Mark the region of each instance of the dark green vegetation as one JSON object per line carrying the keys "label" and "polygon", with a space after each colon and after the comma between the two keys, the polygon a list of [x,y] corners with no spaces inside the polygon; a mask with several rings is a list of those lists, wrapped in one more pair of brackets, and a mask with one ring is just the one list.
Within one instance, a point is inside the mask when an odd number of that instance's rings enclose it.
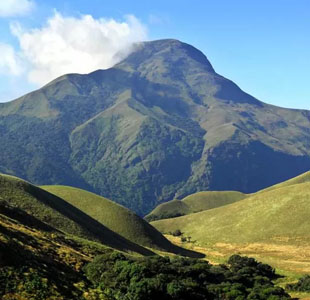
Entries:
{"label": "dark green vegetation", "polygon": [[214,208],[226,205],[244,199],[247,195],[239,192],[229,191],[215,192],[217,191],[207,191],[203,192],[199,192],[186,197],[182,200],[175,200],[169,201],[158,206],[149,214],[144,218],[149,222],[162,219],[166,219],[181,216]]}
{"label": "dark green vegetation", "polygon": [[166,300],[182,300],[229,299],[271,299],[290,299],[289,295],[281,288],[273,286],[272,280],[278,277],[270,266],[256,262],[254,259],[243,257],[236,255],[230,258],[227,265],[212,266],[206,261],[182,258],[176,257],[172,258],[162,257],[142,258],[138,259],[132,258],[128,258],[121,254],[106,254],[97,257],[85,268],[88,279],[106,295],[111,299],[120,299],[125,300],[129,299]]}
{"label": "dark green vegetation", "polygon": [[198,253],[191,252],[176,246],[167,240],[164,236],[148,223],[134,213],[124,207],[98,195],[76,188],[65,186],[44,186],[41,188],[61,198],[99,222],[114,232],[115,232],[136,244],[163,251],[192,256],[197,256]]}
{"label": "dark green vegetation", "polygon": [[162,40],[142,44],[122,62],[110,69],[97,71],[87,75],[70,74],[60,77],[41,89],[9,103],[0,104],[0,172],[15,175],[38,184],[58,184],[75,186],[92,191],[118,202],[142,215],[150,211],[159,203],[178,198],[203,190],[237,190],[247,193],[256,191],[304,172],[310,168],[310,111],[285,109],[265,104],[245,93],[232,82],[217,74],[205,56],[195,48],[175,40]]}

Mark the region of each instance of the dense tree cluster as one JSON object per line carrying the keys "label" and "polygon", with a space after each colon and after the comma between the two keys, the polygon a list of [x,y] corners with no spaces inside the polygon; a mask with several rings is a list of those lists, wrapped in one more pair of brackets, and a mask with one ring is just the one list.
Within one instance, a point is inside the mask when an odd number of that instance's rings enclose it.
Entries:
{"label": "dense tree cluster", "polygon": [[90,263],[85,268],[86,275],[96,288],[100,289],[107,299],[138,300],[151,300],[155,299],[168,300],[188,300],[223,299],[267,299],[271,300],[282,299],[290,299],[289,295],[281,288],[274,286],[272,280],[277,277],[273,269],[268,265],[260,263],[252,258],[242,257],[238,255],[232,256],[226,265],[213,266],[206,261],[196,259],[192,259],[177,257],[170,258],[157,256],[145,258],[135,258],[127,257],[119,253],[113,253],[98,256]]}

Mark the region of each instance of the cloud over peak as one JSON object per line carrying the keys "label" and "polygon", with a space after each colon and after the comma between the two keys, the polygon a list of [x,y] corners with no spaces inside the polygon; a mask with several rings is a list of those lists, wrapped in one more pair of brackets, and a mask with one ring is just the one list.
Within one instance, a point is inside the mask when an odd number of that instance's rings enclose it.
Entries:
{"label": "cloud over peak", "polygon": [[[20,46],[20,51],[19,55],[23,58],[27,67],[27,75],[30,82],[42,85],[59,76],[68,73],[88,73],[97,69],[105,69],[111,67],[131,51],[133,43],[147,39],[147,29],[140,23],[138,19],[131,15],[126,16],[123,22],[119,22],[113,19],[96,19],[89,15],[82,15],[78,18],[72,17],[65,17],[56,12],[47,22],[44,27],[28,30],[23,29],[21,25],[17,23],[11,25],[11,32],[18,38]],[[123,53],[121,58],[118,53]]]}

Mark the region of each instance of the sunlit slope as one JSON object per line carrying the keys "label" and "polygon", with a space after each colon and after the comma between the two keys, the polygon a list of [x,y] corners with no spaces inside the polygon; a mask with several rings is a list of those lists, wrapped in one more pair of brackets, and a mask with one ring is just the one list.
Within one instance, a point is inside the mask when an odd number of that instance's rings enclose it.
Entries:
{"label": "sunlit slope", "polygon": [[144,220],[126,208],[107,199],[90,192],[76,188],[67,186],[42,186],[42,188],[55,195],[56,195],[87,214],[111,230],[121,235],[127,239],[142,246],[153,248],[164,251],[177,253],[186,255],[190,253],[172,244],[158,231]]}
{"label": "sunlit slope", "polygon": [[149,214],[144,218],[149,221],[180,216],[211,209],[225,205],[233,203],[240,200],[244,199],[247,195],[240,192],[232,191],[206,191],[202,192],[199,192],[188,196],[181,200],[173,200],[162,204],[158,206]]}
{"label": "sunlit slope", "polygon": [[217,208],[172,219],[162,220],[152,222],[152,225],[162,232],[173,231],[179,229],[187,235],[192,237],[200,245],[219,242],[236,243],[265,242],[286,240],[289,241],[310,242],[310,227],[309,223],[310,213],[310,182],[305,182],[276,189],[263,193],[258,193],[250,197],[232,204]]}
{"label": "sunlit slope", "polygon": [[38,220],[47,224],[52,228],[81,237],[99,241],[106,245],[120,250],[136,252],[147,255],[153,252],[133,243],[107,228],[96,220],[90,217],[81,211],[60,198],[25,181],[15,177],[0,174],[0,198],[5,201],[11,206],[19,209]]}

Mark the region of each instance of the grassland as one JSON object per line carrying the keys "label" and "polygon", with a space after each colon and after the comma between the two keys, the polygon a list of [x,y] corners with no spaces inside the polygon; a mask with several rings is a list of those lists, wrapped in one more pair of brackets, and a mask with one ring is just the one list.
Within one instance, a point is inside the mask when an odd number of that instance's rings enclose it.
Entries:
{"label": "grassland", "polygon": [[63,199],[75,207],[82,211],[114,232],[137,244],[150,248],[162,251],[188,255],[195,255],[173,245],[158,231],[152,226],[134,213],[124,207],[96,194],[72,187],[64,186],[42,186],[43,189]]}
{"label": "grassland", "polygon": [[186,215],[190,214],[223,206],[244,199],[247,195],[243,193],[234,191],[204,191],[202,192],[195,193],[186,197],[180,201],[178,200],[173,200],[162,204],[158,206],[150,213],[144,218],[148,221],[151,221]]}
{"label": "grassland", "polygon": [[292,180],[273,187],[266,191],[257,193],[237,202],[224,206],[180,217],[157,221],[150,223],[163,233],[180,229],[184,237],[191,237],[191,244],[193,249],[202,251],[209,257],[216,259],[223,259],[233,253],[240,253],[255,257],[281,270],[295,274],[310,273],[310,234],[309,229],[310,205],[310,191],[309,172]]}

